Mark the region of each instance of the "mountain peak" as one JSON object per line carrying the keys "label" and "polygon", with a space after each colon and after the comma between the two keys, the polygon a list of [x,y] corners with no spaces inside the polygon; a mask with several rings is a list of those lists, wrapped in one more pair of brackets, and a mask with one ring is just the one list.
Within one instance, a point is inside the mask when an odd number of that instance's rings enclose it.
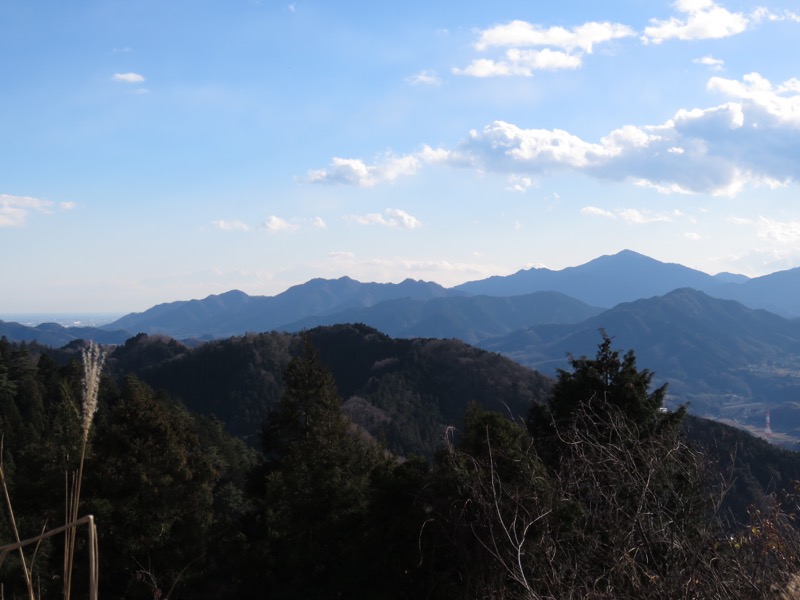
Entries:
{"label": "mountain peak", "polygon": [[584,264],[557,271],[542,269],[533,269],[522,271],[506,277],[496,277],[460,285],[455,288],[469,293],[496,296],[515,296],[541,291],[558,291],[588,304],[609,308],[619,303],[633,299],[660,295],[680,287],[692,287],[698,289],[708,289],[718,283],[709,275],[678,264],[662,262],[629,249],[624,249],[616,254],[601,256]]}

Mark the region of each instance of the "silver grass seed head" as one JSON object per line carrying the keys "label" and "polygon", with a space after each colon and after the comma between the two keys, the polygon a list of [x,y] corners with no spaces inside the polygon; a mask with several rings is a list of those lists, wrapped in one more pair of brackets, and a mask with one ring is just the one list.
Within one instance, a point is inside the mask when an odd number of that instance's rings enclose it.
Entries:
{"label": "silver grass seed head", "polygon": [[83,442],[87,440],[93,419],[98,407],[98,399],[101,374],[105,358],[105,353],[102,348],[93,342],[90,342],[88,347],[82,349],[82,354],[84,370],[83,387],[82,420],[82,424]]}

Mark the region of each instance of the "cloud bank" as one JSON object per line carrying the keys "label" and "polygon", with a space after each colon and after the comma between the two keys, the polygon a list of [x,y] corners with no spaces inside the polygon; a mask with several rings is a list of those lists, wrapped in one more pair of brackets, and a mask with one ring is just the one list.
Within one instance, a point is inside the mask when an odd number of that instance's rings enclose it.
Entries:
{"label": "cloud bank", "polygon": [[708,82],[706,91],[726,97],[727,102],[706,108],[680,109],[666,122],[655,125],[623,125],[594,142],[560,129],[532,129],[501,121],[493,121],[480,130],[472,130],[459,145],[452,149],[423,146],[420,151],[402,156],[385,156],[371,166],[360,159],[334,158],[329,168],[309,172],[305,180],[312,183],[335,183],[368,186],[394,181],[399,177],[413,175],[426,165],[439,164],[514,175],[517,179],[562,171],[580,172],[599,179],[621,181],[654,188],[665,193],[692,193],[733,196],[747,187],[775,187],[785,185],[800,177],[800,79],[791,79],[775,86],[756,72],[737,80],[713,76]]}

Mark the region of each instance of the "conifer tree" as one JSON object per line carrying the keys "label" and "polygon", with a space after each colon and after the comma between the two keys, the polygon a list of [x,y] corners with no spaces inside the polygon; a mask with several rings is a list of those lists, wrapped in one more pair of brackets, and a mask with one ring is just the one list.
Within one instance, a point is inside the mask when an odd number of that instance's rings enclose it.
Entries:
{"label": "conifer tree", "polygon": [[377,445],[360,438],[343,412],[332,375],[319,362],[317,353],[306,336],[302,354],[292,359],[284,372],[285,393],[263,427],[264,464],[264,522],[267,528],[270,580],[267,584],[272,598],[349,597],[358,589],[359,568],[347,561],[348,549],[359,546],[363,520],[370,502],[370,478],[373,471],[384,459]]}

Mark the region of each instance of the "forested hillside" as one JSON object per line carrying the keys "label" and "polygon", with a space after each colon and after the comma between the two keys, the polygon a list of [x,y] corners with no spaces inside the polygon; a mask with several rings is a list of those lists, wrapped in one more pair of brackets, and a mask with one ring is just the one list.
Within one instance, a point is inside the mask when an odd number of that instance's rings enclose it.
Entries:
{"label": "forested hillside", "polygon": [[[467,408],[473,402],[489,410],[499,411],[511,418],[522,418],[533,403],[546,397],[550,380],[497,354],[477,349],[457,340],[415,339],[394,339],[364,325],[339,325],[311,330],[306,333],[319,351],[322,364],[332,371],[346,411],[353,421],[398,454],[431,456],[439,444],[445,425],[460,423]],[[124,373],[133,373],[155,388],[162,389],[181,401],[192,411],[221,419],[232,433],[257,446],[260,427],[283,393],[282,370],[300,347],[300,336],[273,332],[248,335],[210,342],[195,348],[188,348],[168,338],[142,335],[132,339],[112,353],[109,360],[109,371],[119,378]]]}
{"label": "forested hillside", "polygon": [[[595,356],[578,358],[554,382],[494,354],[455,341],[393,339],[363,325],[314,329],[302,335],[254,334],[189,348],[169,338],[142,335],[108,351],[86,458],[80,514],[94,513],[99,529],[101,598],[445,598],[778,598],[800,567],[800,541],[790,513],[798,508],[791,481],[800,476],[799,457],[729,428],[660,409],[666,390],[652,385],[653,373],[638,367],[633,352],[622,354],[603,336]],[[36,345],[16,345],[0,340],[0,422],[4,434],[2,479],[9,496],[0,523],[1,539],[28,538],[64,522],[64,477],[77,472],[82,427],[85,432],[85,344],[77,342],[58,350]],[[26,566],[41,598],[62,597],[63,544],[59,536],[26,553]],[[0,581],[8,598],[28,598],[19,554],[11,553],[0,567]],[[73,595],[86,598],[87,555],[84,538],[78,536]]]}

